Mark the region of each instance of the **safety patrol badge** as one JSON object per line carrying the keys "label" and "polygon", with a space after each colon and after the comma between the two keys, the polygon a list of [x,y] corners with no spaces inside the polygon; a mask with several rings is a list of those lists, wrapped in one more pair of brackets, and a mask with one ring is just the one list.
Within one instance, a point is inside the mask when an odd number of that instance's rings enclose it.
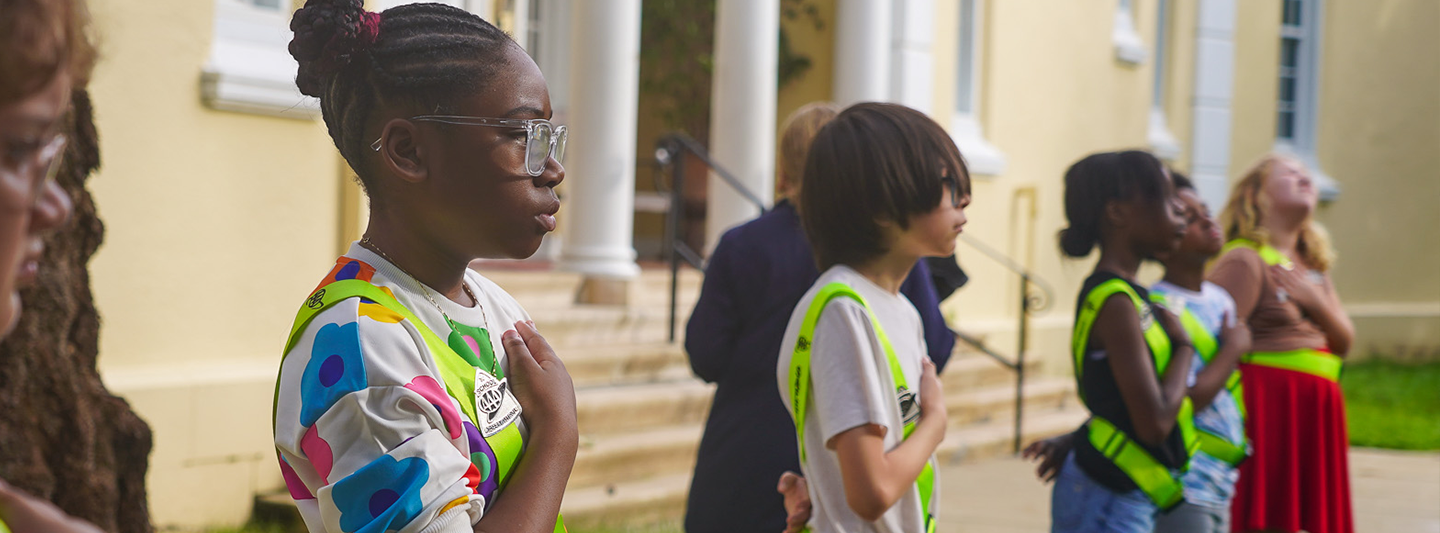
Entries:
{"label": "safety patrol badge", "polygon": [[498,379],[483,369],[476,367],[475,387],[474,391],[478,428],[482,436],[487,438],[499,432],[518,419],[522,411],[520,404],[508,387],[508,378]]}
{"label": "safety patrol badge", "polygon": [[917,394],[906,387],[897,387],[896,393],[903,424],[909,424],[918,420],[920,416],[921,412]]}

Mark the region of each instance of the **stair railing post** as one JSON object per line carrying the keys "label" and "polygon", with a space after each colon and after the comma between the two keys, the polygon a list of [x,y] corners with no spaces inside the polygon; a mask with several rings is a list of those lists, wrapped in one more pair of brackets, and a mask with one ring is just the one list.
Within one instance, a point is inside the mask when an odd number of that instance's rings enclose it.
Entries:
{"label": "stair railing post", "polygon": [[1022,272],[1020,276],[1020,301],[1016,363],[1015,418],[1013,448],[1013,452],[1018,454],[1021,449],[1023,427],[1023,390],[1026,367],[1025,360],[1027,348],[1028,326],[1028,321],[1030,313],[1030,299],[1028,293],[1030,278],[1028,273]]}
{"label": "stair railing post", "polygon": [[681,259],[678,247],[682,232],[684,213],[684,180],[685,153],[680,148],[680,144],[671,139],[665,139],[663,149],[667,154],[672,178],[669,211],[669,220],[666,226],[666,240],[669,250],[670,287],[669,304],[669,342],[673,344],[676,339],[677,317],[678,279],[679,264]]}

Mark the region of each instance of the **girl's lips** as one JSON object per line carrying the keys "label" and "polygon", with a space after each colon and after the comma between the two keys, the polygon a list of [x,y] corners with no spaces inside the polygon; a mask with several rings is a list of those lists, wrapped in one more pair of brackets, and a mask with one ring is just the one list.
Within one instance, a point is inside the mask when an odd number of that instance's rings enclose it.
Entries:
{"label": "girl's lips", "polygon": [[540,214],[535,217],[539,222],[544,230],[547,232],[552,232],[556,230],[557,226],[557,222],[555,216],[552,214]]}

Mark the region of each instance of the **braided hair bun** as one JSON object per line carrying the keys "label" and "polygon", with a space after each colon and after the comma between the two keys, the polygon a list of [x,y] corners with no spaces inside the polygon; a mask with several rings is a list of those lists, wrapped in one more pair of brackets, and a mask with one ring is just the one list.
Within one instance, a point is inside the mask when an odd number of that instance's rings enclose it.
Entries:
{"label": "braided hair bun", "polygon": [[329,81],[354,61],[358,55],[373,43],[378,35],[380,14],[364,11],[363,0],[307,0],[304,6],[294,14],[289,27],[295,34],[287,49],[299,64],[296,82],[299,89],[305,95],[320,97]]}

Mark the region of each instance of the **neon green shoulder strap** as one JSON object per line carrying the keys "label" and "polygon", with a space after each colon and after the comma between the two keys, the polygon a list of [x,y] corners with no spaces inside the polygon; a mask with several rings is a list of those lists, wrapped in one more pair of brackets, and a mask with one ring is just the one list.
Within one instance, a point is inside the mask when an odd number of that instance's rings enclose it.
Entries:
{"label": "neon green shoulder strap", "polygon": [[[440,373],[448,395],[455,399],[465,417],[473,424],[480,428],[474,396],[476,371],[479,366],[449,347],[423,321],[386,291],[366,281],[351,279],[332,282],[314,291],[306,300],[297,313],[283,353],[287,356],[311,321],[326,309],[342,301],[357,297],[367,299],[397,314],[411,323],[420,334]],[[524,442],[517,425],[512,423],[494,435],[484,439],[495,455],[495,474],[501,488],[507,485],[524,448]],[[562,519],[557,518],[556,532],[566,531]],[[276,401],[278,405],[279,381],[277,376]],[[486,469],[490,465],[476,465]]]}
{"label": "neon green shoulder strap", "polygon": [[[1091,445],[1132,480],[1158,507],[1169,510],[1183,500],[1183,485],[1176,474],[1159,462],[1142,446],[1108,420],[1092,413],[1087,438]],[[1155,364],[1157,376],[1163,374],[1171,361],[1172,347],[1168,334],[1154,317],[1149,306],[1128,283],[1120,279],[1111,279],[1098,285],[1087,294],[1078,314],[1072,337],[1072,352],[1078,391],[1084,401],[1083,373],[1085,352],[1089,342],[1090,334],[1100,310],[1110,296],[1124,293],[1136,307],[1140,317],[1144,337]],[[1193,420],[1193,407],[1188,397],[1183,400],[1176,419],[1188,457],[1200,447]]]}
{"label": "neon green shoulder strap", "polygon": [[[1157,374],[1163,374],[1169,363],[1171,356],[1171,344],[1168,336],[1158,322],[1154,319],[1148,306],[1128,283],[1120,279],[1112,279],[1099,284],[1087,294],[1078,314],[1072,335],[1072,355],[1077,381],[1081,379],[1083,372],[1083,360],[1093,326],[1099,312],[1109,297],[1118,293],[1126,294],[1134,304],[1141,319],[1144,338],[1154,358]],[[1081,385],[1078,389],[1083,399],[1084,391]]]}
{"label": "neon green shoulder strap", "polygon": [[[892,345],[879,322],[863,297],[846,284],[839,282],[832,282],[821,288],[808,308],[800,328],[790,365],[789,379],[792,408],[792,415],[795,421],[800,456],[802,464],[806,461],[805,439],[804,430],[810,397],[810,361],[815,329],[821,314],[830,301],[842,297],[853,299],[865,309],[885,353],[892,378],[898,392],[909,388]],[[927,461],[916,481],[917,489],[920,496],[922,509],[926,517],[926,533],[933,533],[935,529],[934,514],[931,507],[934,485],[935,472],[933,464]],[[903,437],[908,438],[918,424],[914,420],[903,424]]]}
{"label": "neon green shoulder strap", "polygon": [[1278,265],[1283,267],[1288,270],[1293,268],[1293,262],[1287,257],[1272,246],[1268,244],[1264,244],[1248,239],[1239,238],[1230,241],[1221,249],[1221,256],[1236,248],[1245,248],[1254,250],[1267,265]]}

